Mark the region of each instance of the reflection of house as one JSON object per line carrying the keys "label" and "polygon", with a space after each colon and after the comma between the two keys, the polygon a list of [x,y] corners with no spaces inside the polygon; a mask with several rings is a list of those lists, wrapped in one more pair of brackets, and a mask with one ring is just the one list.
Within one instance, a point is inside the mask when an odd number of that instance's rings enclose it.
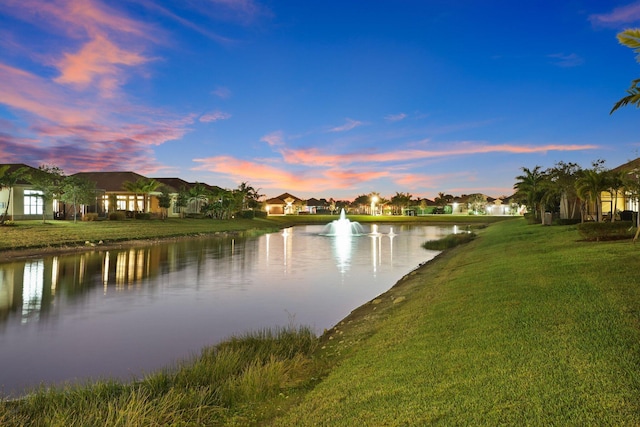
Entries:
{"label": "reflection of house", "polygon": [[305,201],[288,193],[284,193],[279,196],[266,201],[266,210],[269,215],[278,215],[297,214],[301,211],[305,211],[306,205]]}
{"label": "reflection of house", "polygon": [[[47,217],[51,219],[55,211],[53,202],[49,201],[45,209],[41,191],[34,190],[33,185],[29,183],[27,175],[38,172],[39,170],[24,164],[8,164],[9,168],[5,171],[5,176],[12,174],[21,168],[24,168],[26,174],[16,181],[15,185],[11,189],[7,188],[0,189],[0,217],[7,210],[7,218],[14,220],[37,219],[42,219],[43,208]],[[0,164],[0,166],[7,166],[7,164]]]}

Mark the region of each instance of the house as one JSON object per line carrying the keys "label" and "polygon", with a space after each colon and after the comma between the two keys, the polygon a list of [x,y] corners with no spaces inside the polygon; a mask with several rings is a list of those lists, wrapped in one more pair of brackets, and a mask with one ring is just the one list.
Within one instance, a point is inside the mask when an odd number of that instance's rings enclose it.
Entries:
{"label": "house", "polygon": [[0,188],[0,217],[6,213],[5,219],[16,220],[43,219],[43,211],[46,219],[52,219],[57,213],[57,202],[53,201],[48,201],[45,207],[42,195],[42,191],[35,190],[33,185],[29,182],[29,176],[39,172],[39,170],[25,164],[20,163],[18,164],[0,164],[0,167],[8,166],[3,176],[0,180],[13,174],[20,173],[13,182],[7,183],[5,179],[5,185]]}
{"label": "house", "polygon": [[302,211],[306,211],[306,201],[299,198],[288,193],[284,193],[279,196],[268,200],[265,202],[266,206],[267,215],[278,215],[297,214]]}
{"label": "house", "polygon": [[305,211],[310,214],[317,214],[319,213],[326,214],[330,213],[330,204],[324,199],[319,199],[311,198],[306,201],[306,206]]}
{"label": "house", "polygon": [[145,206],[148,211],[150,195],[136,194],[124,189],[126,182],[135,182],[141,179],[146,180],[147,178],[134,172],[126,171],[119,172],[81,172],[71,175],[73,176],[94,183],[97,191],[96,196],[96,200],[94,204],[85,206],[85,213],[96,213],[100,216],[106,216],[108,212],[118,211],[133,212],[143,212]]}
{"label": "house", "polygon": [[627,180],[636,184],[635,191],[630,191],[623,188],[603,191],[600,196],[601,202],[601,211],[604,215],[604,218],[611,218],[612,213],[617,219],[630,220],[633,218],[633,212],[638,212],[639,208],[638,194],[637,193],[640,188],[640,158],[633,160],[614,168],[608,172],[614,176],[617,174]]}

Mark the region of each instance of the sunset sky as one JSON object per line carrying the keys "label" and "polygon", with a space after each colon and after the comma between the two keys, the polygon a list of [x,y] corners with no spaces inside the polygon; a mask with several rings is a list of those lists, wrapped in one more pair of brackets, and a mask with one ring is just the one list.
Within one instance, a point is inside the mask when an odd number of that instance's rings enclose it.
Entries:
{"label": "sunset sky", "polygon": [[275,0],[134,0],[112,1],[84,0],[0,0],[0,163],[50,164],[61,167],[67,174],[83,171],[133,171],[149,177],[176,177],[234,189],[244,180],[271,198],[285,191],[300,197],[349,199],[375,191],[388,198],[398,192],[432,198],[440,191],[457,195],[480,192],[494,197],[513,194],[513,184],[522,167],[550,167],[559,161],[576,162],[585,167],[602,158],[609,169],[640,156],[640,111],[630,106],[609,115],[610,109],[640,73],[633,51],[617,43],[616,34],[626,28],[640,27],[640,2],[588,0],[536,1],[490,0],[351,1]]}

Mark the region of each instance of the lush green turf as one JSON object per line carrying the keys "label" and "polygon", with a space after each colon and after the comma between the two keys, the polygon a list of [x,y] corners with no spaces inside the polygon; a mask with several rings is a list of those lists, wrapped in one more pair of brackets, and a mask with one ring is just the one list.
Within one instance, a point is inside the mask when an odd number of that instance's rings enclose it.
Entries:
{"label": "lush green turf", "polygon": [[638,273],[640,246],[627,241],[581,242],[575,226],[553,226],[527,225],[522,219],[494,224],[478,231],[475,240],[443,253],[431,263],[403,278],[393,289],[361,307],[317,341],[304,332],[282,338],[293,345],[255,345],[262,340],[249,336],[207,351],[190,363],[154,375],[132,386],[109,382],[60,392],[40,392],[23,401],[0,404],[0,425],[82,425],[82,421],[97,425],[215,425],[340,426],[363,425],[640,425],[640,277]]}
{"label": "lush green turf", "polygon": [[637,269],[640,246],[625,242],[592,243],[580,242],[575,227],[544,227],[519,220],[496,224],[482,231],[476,240],[453,250],[409,279],[415,284],[391,292],[388,298],[398,302],[385,314],[368,324],[364,321],[350,333],[348,324],[333,331],[331,352],[332,357],[342,359],[326,378],[296,407],[274,425],[452,425],[640,425],[640,276]]}

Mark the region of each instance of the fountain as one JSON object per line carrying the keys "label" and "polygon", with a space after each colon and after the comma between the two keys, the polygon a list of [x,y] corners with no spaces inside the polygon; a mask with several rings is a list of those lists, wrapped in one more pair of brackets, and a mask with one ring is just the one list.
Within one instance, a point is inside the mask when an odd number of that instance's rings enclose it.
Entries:
{"label": "fountain", "polygon": [[362,235],[364,231],[361,225],[357,222],[352,222],[347,218],[343,207],[341,211],[339,219],[333,221],[325,226],[321,234],[329,236],[357,236]]}

